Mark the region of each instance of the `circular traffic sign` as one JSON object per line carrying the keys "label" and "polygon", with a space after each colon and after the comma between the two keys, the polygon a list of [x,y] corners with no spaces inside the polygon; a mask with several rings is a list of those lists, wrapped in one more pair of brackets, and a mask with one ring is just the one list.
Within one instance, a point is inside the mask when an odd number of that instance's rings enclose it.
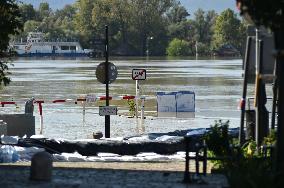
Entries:
{"label": "circular traffic sign", "polygon": [[[103,62],[99,64],[96,69],[96,76],[99,82],[103,83],[101,84],[106,84],[106,77],[105,73],[106,73],[105,69],[106,65],[106,62]],[[108,76],[109,84],[115,81],[117,77],[118,71],[117,73],[117,68],[113,63],[109,62],[108,63]]]}

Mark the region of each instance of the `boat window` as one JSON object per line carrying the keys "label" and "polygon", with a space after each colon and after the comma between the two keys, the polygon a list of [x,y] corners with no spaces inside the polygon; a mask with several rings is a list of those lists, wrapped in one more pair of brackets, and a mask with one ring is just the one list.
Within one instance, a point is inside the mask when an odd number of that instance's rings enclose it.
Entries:
{"label": "boat window", "polygon": [[69,46],[61,46],[61,50],[69,50]]}
{"label": "boat window", "polygon": [[76,46],[70,46],[70,50],[76,50]]}

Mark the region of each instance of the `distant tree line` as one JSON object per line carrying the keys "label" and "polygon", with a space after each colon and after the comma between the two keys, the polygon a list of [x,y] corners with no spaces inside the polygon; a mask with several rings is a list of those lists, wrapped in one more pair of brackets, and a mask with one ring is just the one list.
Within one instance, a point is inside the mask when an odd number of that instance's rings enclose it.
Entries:
{"label": "distant tree line", "polygon": [[35,8],[30,4],[20,4],[21,19],[24,24],[23,32],[16,39],[26,38],[28,32],[35,31],[40,31],[45,33],[45,39],[53,41],[58,40],[79,40],[83,47],[93,49],[97,51],[102,50],[102,46],[96,45],[95,40],[104,38],[104,28],[107,24],[110,29],[110,43],[113,55],[152,55],[156,56],[161,55],[182,56],[195,54],[196,45],[198,45],[198,51],[199,55],[210,55],[215,51],[225,45],[231,45],[239,51],[243,51],[243,43],[245,36],[245,23],[230,9],[225,10],[219,15],[214,11],[210,11],[206,12],[199,8],[192,16],[177,0],[153,0],[149,1],[133,0],[78,0],[74,5],[66,5],[63,9],[54,11],[50,7],[48,3],[41,3],[39,7]]}

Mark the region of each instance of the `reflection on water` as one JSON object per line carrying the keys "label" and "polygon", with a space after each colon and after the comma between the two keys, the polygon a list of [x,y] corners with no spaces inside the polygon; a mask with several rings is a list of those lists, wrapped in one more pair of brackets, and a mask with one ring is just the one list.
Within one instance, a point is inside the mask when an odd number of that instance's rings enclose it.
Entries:
{"label": "reflection on water", "polygon": [[[123,60],[123,58],[111,61],[118,67],[118,76],[116,81],[110,85],[110,95],[115,96],[119,96],[124,94],[135,95],[135,82],[131,78],[132,68],[142,68],[147,70],[147,80],[141,82],[141,94],[146,96],[145,108],[147,117],[144,121],[145,127],[145,132],[166,132],[178,129],[187,129],[197,127],[207,127],[214,122],[215,119],[230,119],[232,126],[239,126],[239,112],[237,109],[237,101],[241,95],[242,82],[241,73],[241,60],[151,60],[135,59]],[[1,91],[1,101],[10,100],[15,100],[19,104],[21,113],[23,112],[24,102],[29,98],[33,97],[44,100],[43,109],[45,135],[49,137],[60,137],[72,139],[77,138],[86,138],[91,136],[93,132],[101,131],[104,132],[104,117],[98,116],[98,106],[103,105],[102,101],[86,105],[86,113],[83,120],[83,107],[71,102],[67,104],[52,104],[51,102],[56,99],[76,99],[80,96],[92,93],[98,96],[104,95],[105,91],[105,86],[99,83],[95,76],[95,72],[96,66],[102,61],[98,60],[83,59],[79,60],[58,60],[38,59],[40,60],[19,59],[14,62],[14,66],[11,67],[12,77],[12,83]],[[196,95],[196,117],[187,119],[177,118],[163,118],[149,117],[149,115],[155,115],[156,106],[155,93],[158,91],[194,91]],[[111,116],[111,136],[127,136],[142,132],[142,128],[137,128],[137,124],[135,118],[128,118],[125,116]],[[119,106],[118,114],[126,114],[128,109],[126,101],[111,101],[111,104]],[[11,112],[16,112],[13,106],[1,108],[2,113]],[[35,105],[36,126],[38,132],[39,126],[39,114]],[[252,93],[251,89],[248,93]]]}

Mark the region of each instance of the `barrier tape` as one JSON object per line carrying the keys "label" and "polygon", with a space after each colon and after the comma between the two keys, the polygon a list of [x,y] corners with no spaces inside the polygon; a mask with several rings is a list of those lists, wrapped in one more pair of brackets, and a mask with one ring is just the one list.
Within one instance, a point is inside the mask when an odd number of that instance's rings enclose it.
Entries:
{"label": "barrier tape", "polygon": [[[58,103],[75,102],[73,103],[77,104],[77,102],[95,102],[97,100],[105,100],[108,98],[105,96],[98,96],[100,97],[87,98],[89,97],[82,98],[78,98],[74,100],[75,99],[58,99],[50,101],[52,103]],[[119,100],[123,99],[124,100],[129,100],[134,99],[137,97],[135,96],[129,95],[125,95],[123,96],[109,96],[108,100]],[[0,101],[0,103],[2,106],[3,107],[6,105],[12,105],[10,104],[16,105],[16,102],[14,101]],[[39,105],[42,106],[42,103],[46,103],[46,101],[42,100],[35,100],[34,103]]]}

